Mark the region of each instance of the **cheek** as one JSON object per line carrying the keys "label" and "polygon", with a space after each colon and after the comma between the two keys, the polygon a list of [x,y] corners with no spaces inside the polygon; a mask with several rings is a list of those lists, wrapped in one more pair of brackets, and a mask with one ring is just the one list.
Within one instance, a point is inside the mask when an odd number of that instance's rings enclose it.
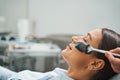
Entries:
{"label": "cheek", "polygon": [[68,65],[73,66],[82,66],[86,65],[88,61],[86,61],[86,57],[84,53],[80,53],[76,51],[73,50],[68,52],[65,50],[63,50],[62,53],[62,55],[65,60],[68,64]]}
{"label": "cheek", "polygon": [[88,62],[87,58],[81,55],[77,56],[71,56],[71,57],[68,62],[70,62],[68,63],[72,66],[80,67],[84,67],[87,66]]}

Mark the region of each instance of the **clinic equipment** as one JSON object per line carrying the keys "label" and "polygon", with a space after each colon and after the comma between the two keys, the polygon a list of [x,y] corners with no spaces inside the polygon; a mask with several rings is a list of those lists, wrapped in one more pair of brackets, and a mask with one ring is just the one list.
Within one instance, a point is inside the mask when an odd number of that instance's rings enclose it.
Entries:
{"label": "clinic equipment", "polygon": [[[75,46],[79,51],[84,52],[87,54],[89,54],[93,51],[105,54],[107,52],[104,50],[102,50],[94,48],[90,45],[88,44],[86,44],[82,42],[77,42]],[[115,57],[119,57],[120,59],[120,54],[113,53],[112,55]]]}

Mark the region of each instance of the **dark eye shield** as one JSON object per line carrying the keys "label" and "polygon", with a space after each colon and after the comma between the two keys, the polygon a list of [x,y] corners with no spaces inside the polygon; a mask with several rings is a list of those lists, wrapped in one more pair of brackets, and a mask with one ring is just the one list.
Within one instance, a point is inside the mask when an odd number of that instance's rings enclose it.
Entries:
{"label": "dark eye shield", "polygon": [[[104,54],[107,52],[104,50],[102,50],[94,48],[91,46],[82,42],[78,42],[77,44],[76,42],[75,48],[78,48],[76,49],[80,51],[81,52],[85,52],[83,53],[89,54],[93,51],[98,52]],[[111,54],[116,57],[119,57],[120,59],[120,54],[115,53]]]}

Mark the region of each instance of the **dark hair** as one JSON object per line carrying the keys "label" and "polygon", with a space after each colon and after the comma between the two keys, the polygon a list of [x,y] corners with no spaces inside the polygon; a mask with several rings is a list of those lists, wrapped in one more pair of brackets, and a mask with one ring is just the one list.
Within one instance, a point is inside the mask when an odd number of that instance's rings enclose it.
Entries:
{"label": "dark hair", "polygon": [[[111,30],[106,28],[102,28],[102,40],[99,46],[99,49],[106,50],[110,50],[115,48],[120,47],[120,35],[117,33]],[[99,71],[93,76],[91,80],[108,80],[112,77],[118,73],[116,73],[114,72],[111,66],[109,61],[105,56],[104,54],[100,54],[95,52],[94,53],[96,57],[104,60],[105,61],[105,65],[104,68]]]}

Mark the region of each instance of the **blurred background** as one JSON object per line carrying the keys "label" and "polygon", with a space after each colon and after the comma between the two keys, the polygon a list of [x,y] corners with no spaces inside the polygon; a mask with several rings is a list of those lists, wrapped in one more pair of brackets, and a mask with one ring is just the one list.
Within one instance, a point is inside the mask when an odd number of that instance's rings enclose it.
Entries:
{"label": "blurred background", "polygon": [[0,0],[0,65],[15,71],[20,71],[26,69],[28,69],[38,71],[43,71],[43,72],[52,70],[56,67],[60,67],[66,69],[67,67],[66,63],[65,62],[62,58],[60,54],[63,49],[68,45],[71,40],[71,37],[75,35],[83,35],[92,30],[96,28],[108,28],[120,33],[120,8],[120,0]]}

